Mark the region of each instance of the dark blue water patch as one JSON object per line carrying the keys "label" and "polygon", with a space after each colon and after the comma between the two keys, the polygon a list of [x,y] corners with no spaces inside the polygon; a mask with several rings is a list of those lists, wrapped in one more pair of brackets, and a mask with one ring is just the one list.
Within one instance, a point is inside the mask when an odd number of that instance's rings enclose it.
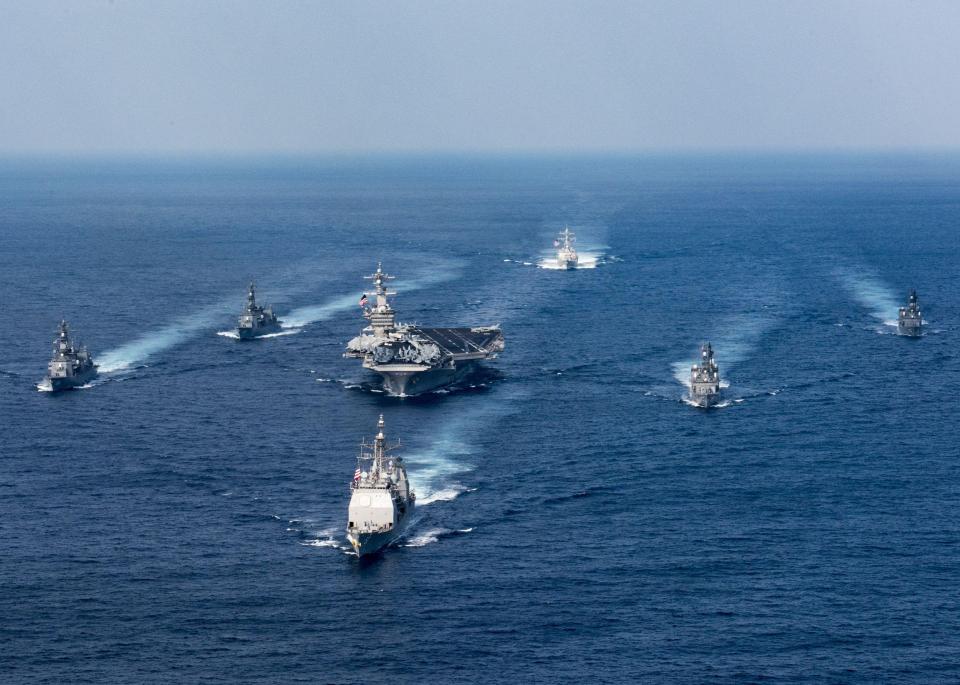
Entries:
{"label": "dark blue water patch", "polygon": [[[680,157],[641,158],[293,160],[0,163],[0,285],[11,326],[0,333],[0,413],[5,425],[0,461],[0,519],[3,533],[0,679],[12,682],[475,682],[479,674],[491,682],[948,682],[957,679],[959,505],[955,400],[960,374],[956,345],[960,163],[946,157]],[[402,400],[385,396],[376,376],[340,354],[365,324],[356,303],[379,259],[397,278],[399,319],[436,326],[502,324],[507,349],[482,375],[449,392]],[[421,505],[407,536],[369,564],[348,555],[344,529],[354,457],[382,412],[390,437],[399,437]],[[64,315],[98,358],[122,349],[129,367],[103,374],[90,388],[60,395],[38,392],[56,323]],[[298,312],[300,333],[245,344],[216,334],[232,328],[250,278],[282,317]],[[682,403],[684,369],[704,339],[714,342],[731,406],[705,412]],[[900,299],[915,286],[931,325],[923,339],[904,340],[875,316],[885,291]],[[534,268],[566,222],[602,257],[597,268],[566,272]]]}

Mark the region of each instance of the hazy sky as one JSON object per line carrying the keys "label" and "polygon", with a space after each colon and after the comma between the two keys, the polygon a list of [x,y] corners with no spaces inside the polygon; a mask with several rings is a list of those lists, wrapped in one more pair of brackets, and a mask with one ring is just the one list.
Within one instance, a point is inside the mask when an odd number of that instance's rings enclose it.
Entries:
{"label": "hazy sky", "polygon": [[310,152],[372,150],[559,151],[761,148],[960,147],[960,2],[909,2],[639,1],[625,2],[529,0],[455,2],[271,1],[0,0],[0,154],[40,152]]}

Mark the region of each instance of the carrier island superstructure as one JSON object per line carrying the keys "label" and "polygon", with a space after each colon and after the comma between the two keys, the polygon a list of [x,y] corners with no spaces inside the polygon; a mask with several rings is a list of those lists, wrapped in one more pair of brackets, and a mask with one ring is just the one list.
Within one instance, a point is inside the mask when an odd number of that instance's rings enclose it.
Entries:
{"label": "carrier island superstructure", "polygon": [[375,302],[369,307],[366,293],[360,301],[364,316],[369,322],[360,335],[349,341],[344,356],[361,359],[364,367],[377,373],[382,377],[385,390],[392,395],[403,397],[417,395],[455,383],[468,375],[480,361],[495,358],[504,348],[504,339],[499,326],[467,328],[427,328],[416,325],[397,323],[389,299],[395,292],[387,290],[386,282],[394,277],[383,272],[379,263],[376,273],[365,278],[373,281]]}
{"label": "carrier island superstructure", "polygon": [[720,381],[719,370],[714,358],[713,350],[710,342],[701,345],[699,362],[691,367],[690,386],[689,394],[691,402],[699,407],[708,408],[716,404],[720,397]]}
{"label": "carrier island superstructure", "polygon": [[376,553],[401,536],[414,511],[416,498],[409,481],[402,459],[389,453],[399,445],[388,446],[384,431],[384,422],[382,414],[378,422],[378,432],[372,444],[362,443],[351,487],[351,497],[348,509],[347,537],[356,554],[360,557]]}
{"label": "carrier island superstructure", "polygon": [[900,307],[898,314],[898,333],[901,335],[916,337],[922,335],[922,330],[923,320],[917,295],[916,290],[911,290],[908,297],[908,303],[906,307]]}

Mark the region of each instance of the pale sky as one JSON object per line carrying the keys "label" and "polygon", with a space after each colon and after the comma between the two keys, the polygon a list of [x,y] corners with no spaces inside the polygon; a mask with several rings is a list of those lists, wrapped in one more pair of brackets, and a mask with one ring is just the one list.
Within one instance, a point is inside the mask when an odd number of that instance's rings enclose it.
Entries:
{"label": "pale sky", "polygon": [[672,150],[898,148],[960,148],[960,2],[804,1],[621,2],[544,0],[445,2],[138,0],[0,0],[0,154],[61,153],[304,153],[390,151],[570,152]]}

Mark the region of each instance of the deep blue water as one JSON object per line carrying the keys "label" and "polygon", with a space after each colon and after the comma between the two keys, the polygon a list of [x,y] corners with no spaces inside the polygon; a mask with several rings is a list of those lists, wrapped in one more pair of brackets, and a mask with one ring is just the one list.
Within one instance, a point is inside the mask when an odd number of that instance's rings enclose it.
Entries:
{"label": "deep blue water", "polygon": [[[955,682],[960,679],[960,458],[957,415],[960,384],[960,158],[905,156],[486,159],[8,161],[0,165],[0,417],[4,426],[0,465],[0,681],[36,683],[297,682],[373,683],[562,682]],[[399,318],[431,325],[502,324],[508,346],[492,372],[455,392],[402,401],[377,394],[374,380],[340,352],[362,325],[356,301],[380,258],[397,279]],[[356,449],[383,412],[391,436],[400,438],[422,506],[405,542],[362,566],[344,552],[343,530]],[[90,388],[56,396],[36,390],[61,315],[110,372]],[[302,323],[301,332],[245,345],[216,334],[231,327],[250,277],[282,316]],[[707,413],[683,404],[680,376],[702,340],[714,342],[728,405]],[[599,265],[570,273],[536,268],[543,249],[567,222]],[[886,323],[911,286],[918,289],[929,326],[920,340],[900,339]]]}

